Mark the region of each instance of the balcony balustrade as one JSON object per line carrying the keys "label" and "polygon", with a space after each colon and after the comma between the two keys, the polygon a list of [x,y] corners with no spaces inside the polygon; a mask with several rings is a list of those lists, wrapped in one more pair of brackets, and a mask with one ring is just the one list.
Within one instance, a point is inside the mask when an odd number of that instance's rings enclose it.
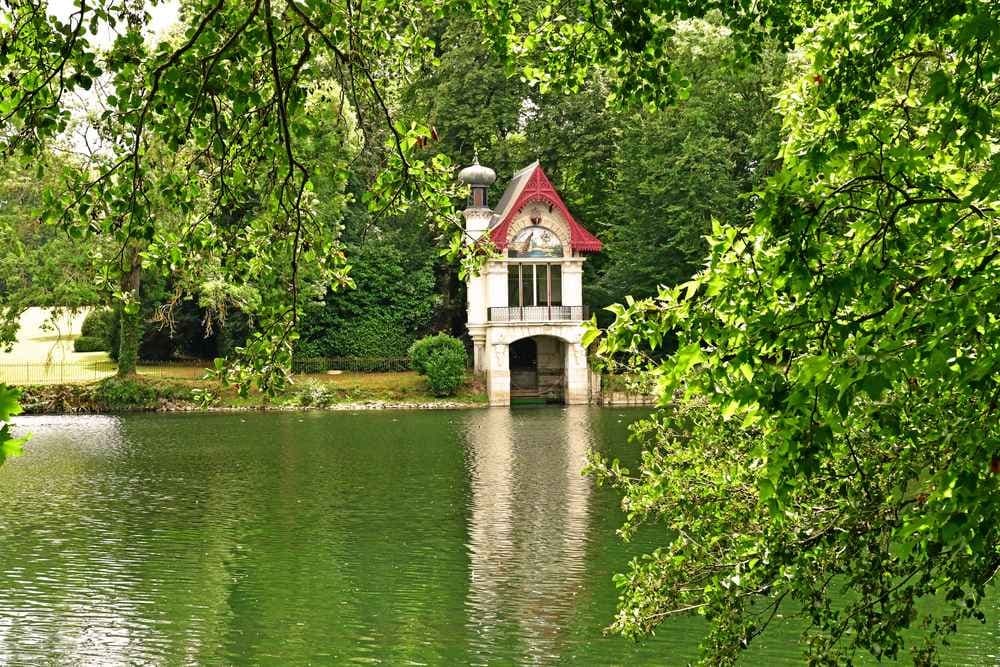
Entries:
{"label": "balcony balustrade", "polygon": [[536,322],[559,321],[581,321],[589,317],[589,308],[585,306],[526,306],[524,307],[489,307],[488,312],[488,321],[493,322]]}

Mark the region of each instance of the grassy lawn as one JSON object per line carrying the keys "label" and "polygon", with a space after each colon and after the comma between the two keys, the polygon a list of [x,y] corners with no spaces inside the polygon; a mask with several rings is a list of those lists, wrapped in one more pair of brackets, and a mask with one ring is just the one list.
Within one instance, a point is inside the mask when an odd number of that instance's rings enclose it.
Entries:
{"label": "grassy lawn", "polygon": [[0,352],[0,382],[19,385],[82,382],[98,380],[113,374],[116,367],[105,352],[77,353],[73,351],[73,341],[80,335],[80,327],[88,311],[63,314],[53,319],[51,309],[39,308],[30,308],[22,314],[19,324],[18,339],[10,351]]}
{"label": "grassy lawn", "polygon": [[[368,373],[342,372],[298,374],[284,395],[273,398],[255,392],[244,399],[231,388],[221,389],[217,383],[202,380],[208,361],[190,363],[140,364],[137,370],[143,381],[163,395],[170,396],[196,389],[208,390],[219,397],[218,405],[255,407],[267,404],[318,407],[340,403],[385,402],[412,403],[432,403],[439,400],[431,394],[425,379],[413,371]],[[18,386],[59,385],[80,385],[92,383],[113,376],[117,367],[105,352],[73,353],[73,340],[78,337],[86,312],[63,315],[53,321],[49,309],[31,308],[21,318],[18,340],[11,351],[0,353],[0,382]],[[470,375],[468,381],[451,400],[469,403],[485,402],[485,392]]]}

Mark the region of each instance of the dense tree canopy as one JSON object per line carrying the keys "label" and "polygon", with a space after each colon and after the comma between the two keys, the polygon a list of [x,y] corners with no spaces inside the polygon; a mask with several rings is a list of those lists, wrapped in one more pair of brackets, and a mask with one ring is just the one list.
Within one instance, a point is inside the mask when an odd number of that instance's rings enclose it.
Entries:
{"label": "dense tree canopy", "polygon": [[774,168],[778,144],[779,119],[773,110],[784,62],[784,54],[771,48],[764,52],[764,60],[755,67],[739,67],[734,60],[733,41],[725,28],[711,22],[700,20],[680,23],[670,44],[671,62],[690,84],[686,98],[661,109],[632,112],[621,125],[622,136],[612,169],[605,230],[607,263],[596,280],[593,304],[604,306],[629,296],[643,297],[655,295],[659,286],[679,284],[701,267],[708,248],[705,238],[710,232],[712,219],[731,224],[741,224],[753,204],[750,195]]}
{"label": "dense tree canopy", "polygon": [[71,166],[49,154],[46,169],[36,170],[11,159],[0,173],[0,348],[13,342],[16,336],[19,318],[25,309],[34,306],[77,308],[92,305],[100,301],[95,281],[95,261],[102,249],[99,243],[86,248],[58,227],[42,224],[37,216],[45,189],[58,187],[64,171],[73,171]]}
{"label": "dense tree canopy", "polygon": [[[746,222],[716,225],[711,233],[709,265],[691,280],[615,309],[618,316],[600,345],[604,355],[630,358],[658,381],[663,408],[639,431],[646,450],[637,472],[598,460],[594,470],[625,491],[629,532],[645,520],[664,520],[672,537],[663,549],[639,560],[619,579],[623,602],[615,628],[639,636],[673,614],[697,610],[710,620],[705,659],[729,662],[780,613],[804,612],[806,651],[815,662],[850,661],[859,650],[894,659],[907,647],[917,663],[933,661],[934,651],[962,619],[981,616],[979,606],[1000,564],[997,406],[996,290],[997,110],[1000,17],[991,3],[858,2],[836,7],[823,3],[761,3],[754,11],[729,8],[723,18],[748,56],[759,55],[769,38],[797,49],[797,60],[780,99],[783,139],[780,169],[763,185]],[[622,98],[650,101],[683,97],[689,84],[668,56],[676,19],[703,13],[702,3],[662,2],[635,11],[597,2],[580,6],[592,27],[554,18],[540,31],[548,73],[579,78],[598,61],[615,73],[611,84]],[[668,336],[678,336],[678,351],[663,362],[649,361]]]}

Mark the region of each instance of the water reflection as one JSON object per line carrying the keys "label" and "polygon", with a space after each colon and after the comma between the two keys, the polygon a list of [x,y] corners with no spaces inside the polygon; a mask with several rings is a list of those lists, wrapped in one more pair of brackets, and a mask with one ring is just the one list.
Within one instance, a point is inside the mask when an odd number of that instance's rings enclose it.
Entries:
{"label": "water reflection", "polygon": [[[92,473],[102,459],[120,456],[124,440],[119,419],[111,417],[46,417],[16,424],[16,431],[28,431],[22,424],[29,421],[33,438],[27,447],[31,462],[43,465],[65,481],[57,486],[31,468],[18,465],[5,466],[5,479],[27,495],[44,496],[47,504],[34,514],[19,513],[16,507],[0,512],[0,534],[18,537],[18,549],[1,557],[6,566],[0,573],[0,590],[5,591],[0,608],[0,647],[17,648],[16,652],[0,651],[0,662],[7,664],[54,655],[98,657],[108,664],[123,664],[143,651],[140,645],[148,641],[148,629],[137,624],[128,603],[128,590],[134,579],[115,553],[121,545],[113,523],[102,522],[99,517],[80,509],[95,500],[116,492],[101,485]],[[78,516],[78,523],[52,523],[49,516]],[[58,605],[45,604],[52,589],[62,592]],[[110,569],[114,576],[98,574]]]}
{"label": "water reflection", "polygon": [[585,408],[568,408],[562,412],[496,409],[480,411],[469,421],[468,438],[470,465],[471,508],[469,522],[470,581],[468,599],[470,634],[483,649],[504,645],[503,636],[510,634],[522,641],[521,654],[534,660],[558,658],[564,648],[568,626],[577,609],[578,595],[584,587],[591,482],[581,475],[590,441],[589,411]]}
{"label": "water reflection", "polygon": [[[222,415],[137,415],[121,418],[29,418],[23,423],[34,435],[25,455],[0,467],[0,665],[71,664],[155,664],[284,665],[371,662],[386,664],[487,664],[566,663],[593,665],[685,664],[694,659],[704,626],[698,618],[675,618],[651,641],[638,645],[600,633],[614,613],[615,592],[610,578],[633,555],[663,544],[656,530],[626,546],[614,537],[621,520],[615,491],[595,488],[579,472],[590,445],[628,462],[637,452],[624,446],[628,421],[640,413],[585,408],[454,412]],[[997,664],[997,606],[988,608],[990,625],[964,625],[942,664]],[[754,647],[745,664],[800,664],[797,624],[778,625]]]}

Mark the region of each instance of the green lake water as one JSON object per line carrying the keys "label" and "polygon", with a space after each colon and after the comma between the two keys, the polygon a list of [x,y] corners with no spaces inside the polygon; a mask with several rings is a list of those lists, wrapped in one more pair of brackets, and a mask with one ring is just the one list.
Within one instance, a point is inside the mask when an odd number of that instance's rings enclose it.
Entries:
{"label": "green lake water", "polygon": [[[632,410],[576,408],[416,412],[201,414],[23,418],[18,429],[34,433],[25,454],[0,470],[0,665],[280,665],[370,663],[399,664],[685,664],[696,656],[702,625],[698,618],[674,618],[654,639],[637,645],[601,632],[614,613],[615,593],[611,580],[632,554],[655,545],[660,536],[652,529],[637,544],[621,545],[614,532],[621,519],[614,491],[597,488],[579,472],[589,447],[634,461],[637,452],[626,441],[628,424],[643,413]],[[1000,665],[1000,605],[993,604],[986,623],[966,626],[946,654],[946,664]],[[779,665],[800,663],[795,623],[786,620],[748,654],[746,664]]]}

